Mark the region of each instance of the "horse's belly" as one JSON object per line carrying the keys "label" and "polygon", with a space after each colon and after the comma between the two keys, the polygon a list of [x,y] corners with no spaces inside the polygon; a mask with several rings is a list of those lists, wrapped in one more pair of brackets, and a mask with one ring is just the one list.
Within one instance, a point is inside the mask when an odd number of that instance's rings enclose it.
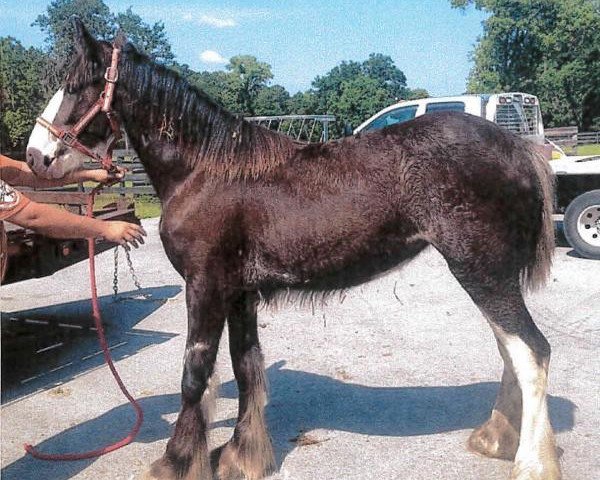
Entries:
{"label": "horse's belly", "polygon": [[[263,290],[283,288],[298,288],[316,290],[325,290],[345,288],[362,283],[413,257],[427,245],[410,226],[396,219],[386,222],[367,217],[357,218],[346,218],[344,222],[336,222],[335,217],[330,217],[310,222],[289,220],[273,226],[255,243],[247,258],[245,269],[246,282]],[[286,227],[294,225],[290,230]]]}

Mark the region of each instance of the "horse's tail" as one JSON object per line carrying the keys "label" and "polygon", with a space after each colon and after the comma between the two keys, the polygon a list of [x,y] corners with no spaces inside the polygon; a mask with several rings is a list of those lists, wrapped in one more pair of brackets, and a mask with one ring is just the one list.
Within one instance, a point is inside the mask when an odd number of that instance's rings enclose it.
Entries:
{"label": "horse's tail", "polygon": [[540,226],[535,246],[535,250],[521,271],[522,284],[525,289],[532,291],[544,285],[549,275],[555,243],[553,218],[552,220],[554,193],[554,176],[548,161],[544,156],[539,148],[532,146],[527,149],[527,155],[533,166],[538,180],[537,195],[541,202],[539,224]]}

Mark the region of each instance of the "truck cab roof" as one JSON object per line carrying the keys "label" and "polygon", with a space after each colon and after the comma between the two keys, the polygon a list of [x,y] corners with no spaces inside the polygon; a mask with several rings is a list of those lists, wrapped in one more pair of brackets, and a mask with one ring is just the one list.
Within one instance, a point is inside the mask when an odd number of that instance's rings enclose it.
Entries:
{"label": "truck cab roof", "polygon": [[452,96],[423,98],[423,99],[401,101],[385,108],[373,115],[355,129],[354,134],[364,131],[374,130],[413,119],[424,114],[440,111],[453,111],[462,112],[481,117],[494,122],[518,134],[534,136],[543,138],[543,125],[539,111],[539,101],[535,96],[521,92],[503,92],[494,94],[468,94]]}

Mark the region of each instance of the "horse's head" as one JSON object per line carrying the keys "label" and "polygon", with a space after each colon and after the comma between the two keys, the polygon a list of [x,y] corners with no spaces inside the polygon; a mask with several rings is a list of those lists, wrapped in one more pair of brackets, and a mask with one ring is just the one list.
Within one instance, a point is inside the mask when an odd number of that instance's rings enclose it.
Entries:
{"label": "horse's head", "polygon": [[[41,118],[61,130],[68,131],[83,117],[98,100],[104,89],[106,68],[110,65],[112,46],[106,42],[96,41],[88,32],[79,19],[73,19],[75,35],[75,55],[69,69],[64,87],[56,92],[46,107]],[[44,178],[60,178],[71,172],[81,169],[87,156],[83,153],[69,146],[67,141],[52,134],[48,127],[37,122],[29,139],[27,150],[27,162],[35,173]],[[111,135],[111,126],[106,115],[97,114],[93,118],[78,135],[78,141],[90,150],[103,154],[108,146]]]}

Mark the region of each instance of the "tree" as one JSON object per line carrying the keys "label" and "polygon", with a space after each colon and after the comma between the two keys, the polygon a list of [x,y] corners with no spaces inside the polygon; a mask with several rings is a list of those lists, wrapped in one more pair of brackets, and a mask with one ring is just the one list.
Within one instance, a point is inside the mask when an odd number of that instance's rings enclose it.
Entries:
{"label": "tree", "polygon": [[188,74],[184,74],[184,78],[186,78],[190,84],[198,88],[205,93],[215,101],[225,108],[231,111],[239,111],[239,105],[237,101],[237,92],[230,90],[229,72],[219,71],[208,72],[210,71],[196,72],[190,70]]}
{"label": "tree", "polygon": [[165,64],[172,64],[174,60],[175,56],[172,51],[164,30],[164,24],[160,22],[156,22],[152,26],[144,22],[141,17],[133,12],[130,6],[125,13],[118,13],[115,20],[117,27],[125,33],[128,40],[134,44],[138,50],[147,55],[155,61]]}
{"label": "tree", "polygon": [[235,97],[237,105],[234,109],[237,113],[248,115],[254,115],[255,111],[255,101],[261,89],[267,86],[268,81],[273,78],[270,65],[266,63],[258,61],[255,56],[247,55],[239,55],[231,58],[226,68],[229,73],[227,77],[227,88],[232,92]]}
{"label": "tree", "polygon": [[342,93],[343,83],[352,79],[361,74],[361,64],[354,61],[342,61],[340,65],[336,66],[323,76],[317,76],[312,83],[317,100],[317,107],[318,113],[332,113],[331,106]]}
{"label": "tree", "polygon": [[53,0],[47,8],[46,13],[39,15],[33,24],[38,26],[46,35],[45,41],[51,61],[49,70],[54,74],[50,81],[56,88],[64,76],[65,63],[72,57],[73,49],[74,27],[72,21],[74,15],[78,16],[92,35],[96,38],[103,40],[112,40],[120,28],[127,37],[129,41],[135,45],[137,49],[156,61],[167,64],[172,64],[175,58],[165,32],[163,23],[157,22],[151,25],[144,22],[140,16],[134,13],[130,6],[124,13],[113,14],[103,0]]}
{"label": "tree", "polygon": [[307,115],[314,114],[318,112],[318,100],[317,96],[313,90],[308,90],[304,92],[298,92],[291,97],[289,103],[289,112],[292,114]]}
{"label": "tree", "polygon": [[107,40],[113,36],[115,30],[114,25],[114,18],[108,6],[101,0],[53,0],[47,8],[45,14],[40,14],[32,25],[37,26],[47,35],[45,41],[49,51],[57,58],[68,58],[73,52],[74,27],[71,20],[72,16],[78,16],[85,25],[88,30],[95,38]]}
{"label": "tree", "polygon": [[451,0],[453,7],[462,8],[472,5],[491,14],[484,23],[484,32],[472,55],[474,66],[468,79],[467,90],[473,92],[524,91],[540,97],[545,124],[549,126],[574,124],[584,131],[600,124],[600,25],[600,3],[596,0],[531,0],[526,2],[517,0]]}
{"label": "tree", "polygon": [[289,113],[290,101],[290,95],[284,87],[280,85],[275,85],[271,86],[267,86],[260,89],[256,97],[254,104],[255,115],[284,115]]}
{"label": "tree", "polygon": [[[400,100],[409,98],[411,91],[406,85],[406,76],[394,63],[391,57],[378,53],[372,53],[364,62],[348,61],[343,61],[332,69],[326,75],[316,77],[312,84],[314,90],[312,91],[316,99],[316,108],[314,113],[329,113],[335,115],[338,121],[333,130],[333,134],[340,134],[342,130],[341,126],[348,122],[355,126],[382,108]],[[419,89],[416,94],[428,96],[426,91]]]}
{"label": "tree", "polygon": [[377,81],[387,92],[389,98],[396,101],[407,97],[406,78],[405,74],[395,65],[391,57],[378,53],[371,53],[368,59],[363,62],[361,71],[364,75]]}
{"label": "tree", "polygon": [[430,96],[428,91],[425,89],[421,88],[417,88],[415,89],[407,89],[408,91],[406,94],[405,99],[408,100],[415,100],[420,99],[427,98]]}
{"label": "tree", "polygon": [[352,126],[357,126],[374,113],[380,110],[389,104],[389,92],[375,79],[364,74],[360,74],[355,77],[342,83],[341,93],[331,104],[332,111],[335,112],[336,117],[343,122],[349,122]]}
{"label": "tree", "polygon": [[40,114],[46,101],[46,95],[43,87],[39,81],[43,74],[46,64],[46,58],[43,52],[32,47],[28,49],[24,48],[20,42],[10,37],[2,37],[0,41],[0,109],[0,150],[23,148],[33,127],[36,116]]}

